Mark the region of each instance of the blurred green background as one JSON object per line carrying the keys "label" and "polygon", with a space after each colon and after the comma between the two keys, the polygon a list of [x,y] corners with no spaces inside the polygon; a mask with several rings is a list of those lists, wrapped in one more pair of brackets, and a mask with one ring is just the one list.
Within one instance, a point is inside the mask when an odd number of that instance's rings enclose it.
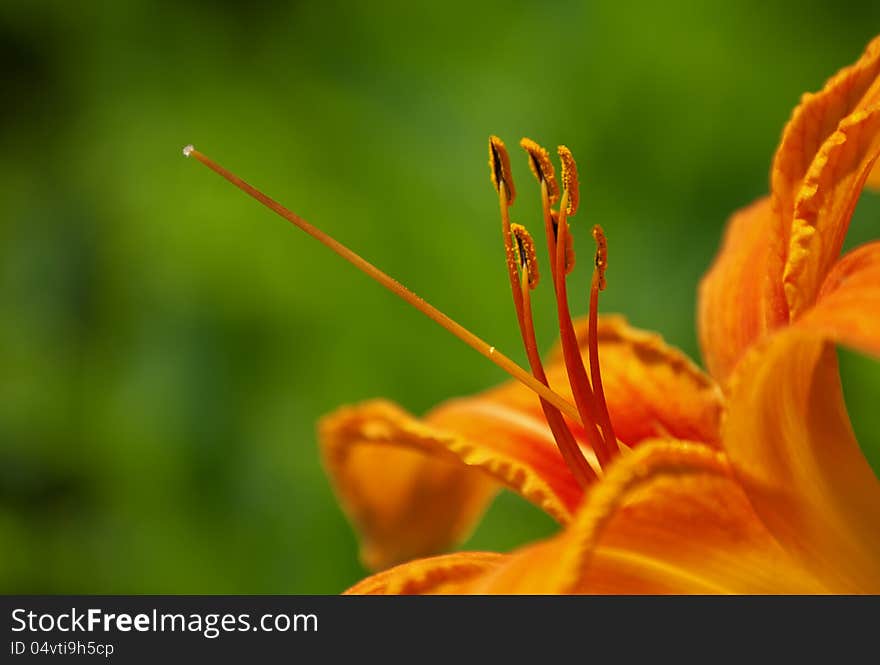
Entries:
{"label": "blurred green background", "polygon": [[[315,422],[340,404],[383,395],[418,413],[449,396],[476,391],[503,380],[500,371],[334,256],[179,152],[191,142],[352,247],[515,358],[522,359],[503,268],[496,200],[487,175],[486,138],[496,132],[514,148],[520,136],[571,147],[580,163],[584,202],[573,229],[583,255],[592,251],[588,226],[601,221],[610,239],[610,265],[604,311],[619,311],[697,357],[694,317],[695,285],[713,257],[727,215],[767,191],[769,162],[784,123],[799,97],[858,56],[880,25],[880,3],[733,3],[577,2],[311,3],[175,0],[104,3],[5,1],[0,5],[0,436],[0,592],[336,593],[362,576],[355,540],[329,489],[316,452]],[[555,529],[551,521],[514,496],[502,495],[467,545],[504,550]],[[852,354],[843,354],[844,378],[856,428],[873,460],[880,451],[880,369]],[[523,157],[514,149],[514,169],[520,192],[514,218],[535,225],[540,205]],[[850,246],[876,235],[880,196],[865,194],[856,213]],[[544,347],[554,341],[554,316],[546,289],[536,297],[537,324]],[[589,277],[583,260],[574,279]]]}

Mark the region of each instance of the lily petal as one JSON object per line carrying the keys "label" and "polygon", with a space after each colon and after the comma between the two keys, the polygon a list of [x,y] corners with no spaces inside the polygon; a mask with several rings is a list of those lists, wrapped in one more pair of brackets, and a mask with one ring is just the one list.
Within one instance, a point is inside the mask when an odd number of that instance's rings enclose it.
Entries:
{"label": "lily petal", "polygon": [[866,182],[866,186],[870,188],[875,190],[880,189],[880,165],[875,163],[874,167],[871,172]]}
{"label": "lily petal", "polygon": [[826,272],[837,257],[856,202],[880,149],[878,106],[880,102],[880,38],[874,38],[860,59],[831,78],[819,93],[804,95],[786,127],[771,172],[774,211],[779,229],[769,236],[771,244],[769,270],[772,277],[780,276],[783,280],[785,296],[792,319],[811,305]]}
{"label": "lily petal", "polygon": [[794,205],[794,215],[787,261],[783,273],[783,285],[792,320],[796,318],[813,304],[823,281],[839,255],[851,217],[867,178],[880,154],[880,104],[869,109],[857,111],[841,121],[839,127],[823,144],[806,175]]}
{"label": "lily petal", "polygon": [[347,595],[390,595],[413,594],[444,594],[459,593],[476,578],[487,573],[499,565],[504,559],[504,555],[487,552],[460,552],[423,559],[400,565],[369,577],[356,584],[343,593]]}
{"label": "lily petal", "polygon": [[563,534],[550,541],[524,549],[473,583],[470,592],[563,593],[726,593],[815,592],[824,590],[790,558],[760,522],[736,482],[723,455],[707,446],[677,441],[657,441],[644,444],[613,466],[604,480],[592,489],[574,521]]}
{"label": "lily petal", "polygon": [[[481,573],[445,590],[456,593],[706,593],[821,592],[825,590],[779,546],[755,514],[741,488],[737,485],[723,454],[704,445],[673,441],[648,442],[617,461],[602,482],[593,487],[574,521],[561,534],[490,562]],[[395,574],[400,580],[419,576],[424,568],[445,567],[446,561],[440,557],[403,565]],[[354,588],[361,592],[368,590],[391,591],[379,574]]]}
{"label": "lily petal", "polygon": [[[819,93],[805,94],[786,126],[771,169],[771,198],[760,200],[734,215],[729,224],[720,253],[699,287],[698,326],[702,353],[710,373],[723,385],[748,347],[767,333],[787,323],[812,303],[822,279],[836,258],[854,206],[876,155],[877,106],[880,102],[880,37],[870,43],[860,59],[831,78]],[[875,167],[870,181],[880,186],[880,170]]]}
{"label": "lily petal", "polygon": [[835,351],[820,328],[811,328],[807,322],[775,335],[744,359],[731,384],[731,398],[724,429],[725,448],[741,482],[760,517],[782,544],[835,592],[880,592],[880,484],[864,457],[853,434],[842,395]]}
{"label": "lily petal", "polygon": [[817,302],[798,323],[798,327],[813,331],[831,340],[880,357],[880,265],[880,240],[862,246],[848,253],[833,267],[822,286]]}
{"label": "lily petal", "polygon": [[724,384],[749,346],[789,318],[779,281],[781,273],[774,277],[767,267],[773,262],[770,252],[780,232],[770,197],[765,197],[734,214],[727,227],[721,249],[713,265],[699,284],[697,326],[702,355],[710,374]]}
{"label": "lily petal", "polygon": [[[630,326],[624,316],[606,315],[599,318],[597,332],[603,386],[612,423],[617,437],[631,447],[646,439],[666,436],[714,444],[720,441],[720,424],[723,408],[723,397],[717,384],[694,364],[683,352],[667,344],[660,335]],[[557,345],[549,354],[548,378],[556,390],[567,397],[571,394],[564,372],[561,350]],[[576,335],[583,354],[587,353],[587,317],[574,321]],[[501,399],[514,399],[508,395]]]}
{"label": "lily petal", "polygon": [[[795,109],[783,132],[782,140],[774,158],[771,179],[775,211],[784,227],[794,218],[795,203],[805,179],[820,149],[826,141],[838,128],[839,122],[856,111],[868,108],[880,102],[880,36],[869,43],[860,59],[852,65],[841,70],[828,80],[820,93],[804,94],[799,105]],[[784,241],[788,242],[789,236],[787,227],[780,230]]]}
{"label": "lily petal", "polygon": [[445,549],[467,536],[501,483],[522,495],[559,521],[567,523],[583,494],[560,456],[546,427],[476,398],[451,402],[421,421],[390,402],[378,400],[339,410],[320,421],[319,432],[324,462],[343,507],[362,537],[361,558],[368,567],[376,569]]}
{"label": "lily petal", "polygon": [[[326,466],[344,509],[363,538],[361,557],[371,569],[383,568],[404,560],[441,551],[465,539],[498,488],[487,476],[527,498],[564,525],[570,520],[583,494],[558,452],[535,395],[515,381],[472,397],[449,400],[436,408],[420,421],[388,402],[377,401],[339,410],[323,419],[319,429]],[[598,334],[603,375],[609,408],[618,437],[629,445],[660,435],[685,436],[715,444],[720,440],[721,396],[717,386],[680,352],[664,344],[659,336],[629,327],[623,317],[600,317]],[[546,370],[555,390],[570,397],[569,387],[560,353],[551,352]],[[586,319],[576,322],[577,338],[586,346]],[[581,446],[588,461],[596,457],[585,445]],[[571,422],[576,436],[581,428]]]}

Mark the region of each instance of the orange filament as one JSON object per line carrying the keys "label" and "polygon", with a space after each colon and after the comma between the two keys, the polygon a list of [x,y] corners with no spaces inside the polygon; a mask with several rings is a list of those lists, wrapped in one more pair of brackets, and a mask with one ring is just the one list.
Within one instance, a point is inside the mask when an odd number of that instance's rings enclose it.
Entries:
{"label": "orange filament", "polygon": [[[579,204],[579,187],[576,163],[570,150],[563,145],[558,148],[562,169],[563,190],[558,213],[550,207],[555,201],[550,189],[556,187],[554,171],[546,150],[530,139],[522,139],[521,144],[529,155],[531,168],[541,187],[542,208],[553,277],[564,362],[572,391],[584,428],[585,434],[594,451],[601,466],[605,467],[618,447],[607,410],[599,369],[597,335],[594,330],[592,338],[588,337],[588,355],[590,359],[590,379],[587,371],[574,328],[569,308],[566,279],[574,264],[574,251],[567,218],[576,212]],[[597,244],[595,285],[604,290],[604,267],[607,262],[607,245],[600,228],[594,235]],[[589,320],[596,326],[598,298],[597,293],[591,300]]]}
{"label": "orange filament", "polygon": [[562,161],[564,187],[559,213],[551,209],[554,199],[550,195],[550,181],[555,187],[555,175],[547,151],[531,139],[522,139],[521,144],[529,155],[532,169],[541,186],[542,208],[555,292],[565,367],[574,398],[584,426],[585,434],[601,465],[608,464],[611,456],[609,447],[598,430],[599,412],[581,353],[571,317],[567,294],[566,277],[574,267],[574,254],[572,238],[568,228],[567,214],[577,208],[569,203],[572,199],[577,200],[578,192],[569,188],[577,186],[576,165],[568,148],[560,147],[559,151]]}
{"label": "orange filament", "polygon": [[[573,244],[573,238],[570,232],[566,232],[564,239],[564,249],[565,253],[564,260],[565,266],[564,274],[567,275],[571,273],[575,265],[575,254]],[[551,211],[553,223],[553,229],[554,237],[558,237],[559,219],[559,213],[556,211]],[[555,255],[555,240],[554,242],[554,257]]]}
{"label": "orange filament", "polygon": [[[524,138],[520,144],[529,155],[529,165],[540,185],[544,223],[551,260],[551,269],[555,290],[565,366],[582,425],[601,467],[607,465],[618,448],[602,387],[598,356],[597,318],[598,314],[598,291],[605,289],[605,267],[607,263],[607,243],[600,227],[594,227],[593,234],[597,247],[590,299],[588,347],[590,374],[589,379],[571,318],[565,278],[574,267],[574,249],[567,218],[575,214],[579,205],[579,183],[576,163],[570,150],[563,145],[558,148],[562,169],[563,192],[558,213],[551,208],[560,195],[552,163],[546,150],[534,141]],[[534,244],[522,225],[511,225],[509,211],[514,191],[508,152],[500,138],[492,135],[489,142],[490,170],[493,183],[498,191],[508,269],[516,312],[532,372],[542,383],[546,383],[546,377],[537,348],[532,320],[530,297],[526,284],[532,289],[537,285],[537,262],[534,256]],[[570,444],[571,433],[564,421],[542,402],[546,418],[562,454],[578,481],[583,484],[590,476],[583,468],[589,467],[579,449],[573,450]],[[521,263],[522,277],[518,278],[518,263]]]}
{"label": "orange filament", "polygon": [[558,223],[558,217],[555,211],[551,209],[551,201],[546,183],[541,181],[541,192],[542,210],[544,221],[544,227],[551,267],[551,273],[554,285],[557,280],[556,263],[555,259],[556,253],[556,242]]}
{"label": "orange filament", "polygon": [[[537,394],[548,403],[575,421],[580,422],[578,412],[568,401],[496,349],[412,292],[385,273],[336,240],[227,170],[191,146],[184,148],[184,156],[193,157],[244,192],[318,241],[437,323]],[[501,209],[506,209],[508,193],[505,178],[509,178],[509,166],[500,165],[497,172],[493,166],[493,174],[501,174],[498,183],[499,195],[504,203]]]}
{"label": "orange filament", "polygon": [[[503,142],[493,135],[489,140],[490,160],[490,174],[498,192],[502,221],[502,234],[507,258],[508,272],[517,319],[527,356],[533,374],[544,386],[548,383],[537,346],[530,304],[529,282],[537,280],[537,263],[532,239],[525,228],[520,225],[511,225],[509,217],[509,202],[506,197],[507,185],[513,185],[509,169],[509,157]],[[573,435],[558,410],[542,399],[541,405],[548,425],[564,460],[578,482],[585,487],[595,478],[595,474],[584,458]],[[528,258],[531,258],[535,278],[530,275]],[[529,256],[526,251],[526,247],[530,248]]]}
{"label": "orange filament", "polygon": [[[540,400],[544,414],[564,461],[580,485],[585,488],[597,479],[597,474],[587,461],[579,447],[576,439],[562,417],[561,413],[543,400]],[[528,271],[525,265],[520,282],[520,291],[524,306],[524,316],[521,322],[524,344],[529,362],[534,376],[544,384],[548,382],[537,345],[533,321]]]}
{"label": "orange filament", "polygon": [[604,290],[606,285],[605,272],[607,265],[607,242],[602,229],[599,225],[595,225],[592,232],[597,247],[595,259],[595,265],[591,282],[588,333],[588,345],[592,384],[598,405],[600,421],[606,443],[612,452],[617,449],[617,440],[611,422],[602,385],[598,351],[597,316],[599,291]]}
{"label": "orange filament", "polygon": [[[537,261],[531,236],[523,226],[514,223],[512,230],[517,245],[521,271],[518,282],[523,314],[519,321],[523,342],[533,375],[542,383],[547,385],[548,381],[536,340],[531,304],[530,292],[538,281],[533,276],[537,269]],[[596,479],[596,473],[584,457],[574,436],[559,411],[542,399],[541,404],[544,415],[559,450],[566,464],[580,485],[585,488]]]}
{"label": "orange filament", "polygon": [[555,260],[557,279],[555,285],[555,291],[563,352],[563,356],[573,395],[589,441],[600,463],[604,467],[611,460],[611,450],[607,440],[602,437],[597,428],[600,412],[595,395],[595,385],[590,383],[571,317],[568,300],[566,273],[564,268],[565,254],[569,232],[566,210],[566,203],[569,197],[568,189],[563,192],[558,219]]}

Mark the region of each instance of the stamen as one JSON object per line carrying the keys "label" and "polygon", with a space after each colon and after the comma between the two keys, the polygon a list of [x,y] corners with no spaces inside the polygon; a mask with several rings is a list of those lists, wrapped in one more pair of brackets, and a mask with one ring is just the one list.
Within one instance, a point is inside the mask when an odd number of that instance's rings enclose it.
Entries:
{"label": "stamen", "polygon": [[518,258],[521,268],[527,274],[529,288],[533,290],[537,287],[539,280],[539,273],[536,253],[533,239],[525,227],[519,224],[511,224],[511,230],[516,241],[516,246]]}
{"label": "stamen", "polygon": [[[568,302],[565,265],[565,249],[570,235],[564,207],[562,207],[559,216],[556,260],[556,271],[558,276],[555,286],[555,291],[563,352],[563,356],[572,392],[585,429],[586,435],[603,469],[611,459],[609,444],[600,434],[597,427],[600,417],[600,411],[594,396],[594,389],[589,380],[572,321]],[[568,191],[563,192],[562,205],[564,206]]]}
{"label": "stamen", "polygon": [[[597,473],[585,458],[574,436],[559,411],[542,399],[541,405],[548,425],[565,462],[580,485],[585,488],[596,479]],[[525,349],[534,376],[542,383],[549,384],[542,362],[536,340],[531,304],[530,283],[528,270],[524,269],[519,280],[519,290],[523,305],[523,315],[520,321],[520,326]],[[516,236],[518,243],[521,238],[526,239],[524,244],[531,247],[533,266],[537,265],[531,238],[525,228],[519,225],[514,225],[514,233],[518,227],[522,232]],[[528,250],[522,249],[522,253]]]}
{"label": "stamen", "polygon": [[503,142],[499,137],[492,135],[489,140],[489,162],[492,181],[497,191],[501,194],[502,190],[502,184],[506,186],[507,192],[507,205],[512,207],[515,197],[515,189],[511,172],[509,155]]}
{"label": "stamen", "polygon": [[336,240],[221,166],[191,146],[184,149],[184,155],[193,157],[247,194],[315,239],[431,319],[509,374],[574,421],[579,422],[578,412],[567,400],[538,380],[509,358],[386,274]]}
{"label": "stamen", "polygon": [[612,452],[618,450],[618,445],[609,414],[603,389],[599,362],[597,324],[599,291],[604,290],[606,285],[605,272],[607,265],[607,243],[603,230],[599,225],[595,225],[592,232],[597,246],[594,270],[591,285],[588,331],[588,346],[592,385],[598,408],[600,421],[606,443]]}
{"label": "stamen", "polygon": [[548,151],[534,141],[528,138],[523,138],[520,143],[521,147],[529,154],[529,165],[532,171],[539,183],[546,183],[549,202],[552,206],[559,200],[559,187],[557,182],[554,168],[549,156]]}
{"label": "stamen", "polygon": [[[531,139],[524,137],[519,144],[529,154],[529,164],[532,171],[539,183],[541,190],[542,209],[544,220],[545,233],[551,258],[551,272],[554,284],[556,280],[556,263],[555,258],[558,217],[556,212],[550,208],[559,200],[559,189],[553,165],[547,150]],[[574,254],[570,241],[566,249],[566,275],[573,267]]]}
{"label": "stamen", "polygon": [[568,215],[572,216],[576,214],[579,203],[579,186],[577,169],[575,161],[571,152],[566,146],[558,146],[558,152],[562,167],[562,178],[564,191],[568,193],[568,199],[567,203],[564,207]]}
{"label": "stamen", "polygon": [[[571,196],[577,197],[577,192],[571,192],[567,187],[577,184],[574,160],[567,148],[560,148],[560,154],[564,154],[563,165],[563,180],[567,188],[563,191],[559,214],[551,208],[550,198],[546,178],[538,177],[541,186],[542,208],[555,292],[565,368],[587,438],[601,465],[610,460],[605,442],[602,438],[598,428],[598,408],[595,403],[585,364],[581,354],[569,309],[565,277],[574,267],[574,253],[572,237],[568,230],[567,211],[571,209],[568,204]],[[532,161],[542,165],[542,156],[548,152],[530,139],[523,139],[522,144],[529,154]],[[552,165],[540,167],[540,173],[550,172]]]}
{"label": "stamen", "polygon": [[[521,335],[533,375],[542,384],[549,385],[541,360],[535,336],[530,303],[529,283],[532,276],[527,264],[522,266],[522,257],[528,256],[523,238],[528,236],[535,276],[537,280],[537,263],[531,239],[524,227],[516,238],[509,216],[508,185],[513,186],[509,168],[509,157],[503,143],[499,138],[492,136],[489,141],[490,162],[490,174],[498,192],[502,224],[502,231],[512,295]],[[575,439],[558,409],[553,404],[541,398],[541,405],[545,418],[562,456],[577,481],[585,488],[597,476],[583,456]],[[546,186],[542,182],[542,191],[546,191]],[[580,414],[576,421],[581,422]],[[513,246],[516,239],[516,250]]]}
{"label": "stamen", "polygon": [[513,245],[509,208],[512,204],[514,188],[512,175],[510,169],[509,155],[502,140],[496,136],[489,136],[489,154],[490,176],[498,194],[507,269],[512,291],[517,321],[521,322],[523,318],[523,303],[517,287],[518,281],[519,263]]}

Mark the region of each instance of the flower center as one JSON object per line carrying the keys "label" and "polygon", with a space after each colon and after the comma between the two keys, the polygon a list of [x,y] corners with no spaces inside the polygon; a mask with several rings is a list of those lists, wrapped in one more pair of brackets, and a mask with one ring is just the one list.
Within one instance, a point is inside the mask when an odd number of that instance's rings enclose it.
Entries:
{"label": "flower center", "polygon": [[[545,229],[550,257],[551,274],[555,291],[565,367],[575,401],[575,405],[550,388],[536,342],[531,305],[531,291],[539,285],[537,258],[532,238],[524,226],[511,223],[509,213],[515,194],[507,150],[501,140],[493,136],[489,142],[491,177],[498,193],[506,258],[517,319],[530,367],[531,373],[351,250],[189,145],[182,152],[187,157],[193,157],[250,196],[305,232],[443,327],[530,389],[539,397],[546,420],[566,464],[582,487],[590,484],[618,451],[618,443],[612,429],[603,393],[598,359],[597,328],[598,292],[604,289],[607,252],[604,234],[599,226],[592,228],[597,247],[590,296],[588,339],[589,377],[578,344],[568,305],[566,278],[574,266],[574,252],[567,219],[576,213],[579,199],[576,165],[569,150],[559,147],[563,187],[561,199],[553,167],[546,150],[527,138],[520,143],[529,155],[530,166],[540,185]],[[595,453],[600,469],[595,469],[587,462],[564,417],[583,426],[588,441]],[[559,211],[551,207],[559,201]]]}
{"label": "flower center", "polygon": [[[522,139],[521,144],[529,156],[529,165],[540,186],[545,231],[555,295],[565,367],[582,425],[600,466],[604,468],[619,450],[610,420],[602,386],[598,354],[597,317],[599,292],[605,288],[605,270],[607,263],[607,245],[603,231],[598,225],[592,229],[597,248],[589,301],[588,337],[589,377],[578,343],[571,316],[567,291],[567,278],[574,266],[574,251],[568,221],[578,210],[579,190],[576,162],[566,146],[557,148],[562,168],[562,188],[561,198],[552,162],[547,151],[531,139]],[[489,141],[490,173],[498,194],[511,288],[520,331],[533,375],[542,383],[548,384],[535,341],[529,291],[538,285],[537,261],[532,240],[524,226],[511,224],[509,211],[514,199],[514,188],[507,151],[501,139],[492,135]],[[596,471],[588,464],[568,426],[557,409],[542,399],[542,407],[547,421],[562,455],[578,481],[585,486],[595,479]],[[558,211],[552,207],[559,201]]]}

